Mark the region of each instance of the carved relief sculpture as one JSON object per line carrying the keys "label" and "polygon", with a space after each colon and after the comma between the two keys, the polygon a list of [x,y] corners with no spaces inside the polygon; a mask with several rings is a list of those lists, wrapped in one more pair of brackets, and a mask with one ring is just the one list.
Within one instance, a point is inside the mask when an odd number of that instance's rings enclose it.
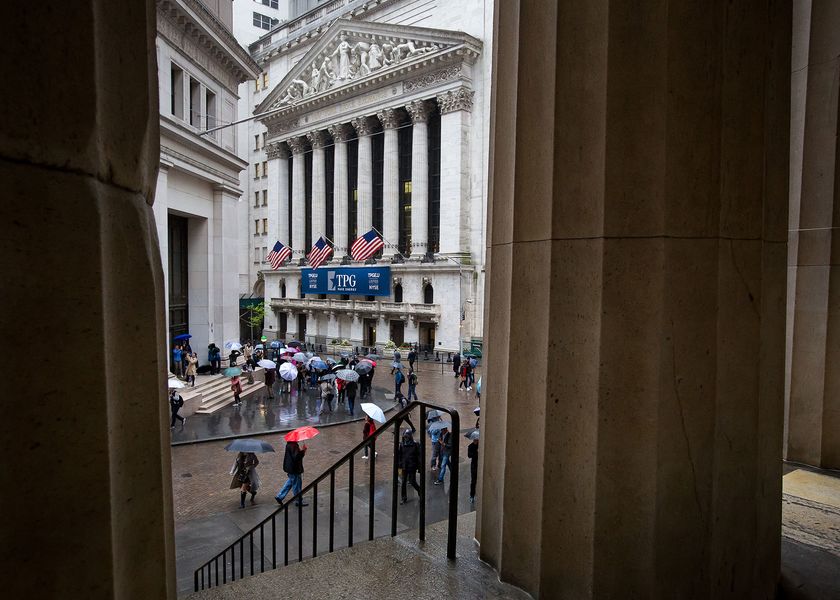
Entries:
{"label": "carved relief sculpture", "polygon": [[346,80],[349,78],[350,70],[351,56],[350,58],[351,47],[347,39],[347,35],[343,33],[340,37],[340,42],[332,55],[338,58],[339,63],[337,76],[339,80]]}

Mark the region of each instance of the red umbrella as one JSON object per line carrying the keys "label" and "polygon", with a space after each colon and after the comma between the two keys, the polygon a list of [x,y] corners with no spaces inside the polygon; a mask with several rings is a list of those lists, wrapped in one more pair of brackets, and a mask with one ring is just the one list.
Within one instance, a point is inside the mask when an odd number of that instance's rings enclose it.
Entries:
{"label": "red umbrella", "polygon": [[313,438],[320,433],[317,429],[311,426],[302,426],[286,434],[283,438],[288,442],[299,442]]}

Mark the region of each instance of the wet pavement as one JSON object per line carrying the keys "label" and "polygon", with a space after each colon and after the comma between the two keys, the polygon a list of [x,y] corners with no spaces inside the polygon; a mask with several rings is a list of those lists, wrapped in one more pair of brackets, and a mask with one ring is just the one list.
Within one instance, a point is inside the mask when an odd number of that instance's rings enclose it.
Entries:
{"label": "wet pavement", "polygon": [[324,426],[361,420],[365,417],[359,406],[361,402],[373,402],[386,412],[394,408],[393,391],[380,387],[375,379],[371,398],[361,399],[357,396],[353,414],[348,413],[347,404],[339,404],[334,398],[332,413],[327,410],[319,416],[320,399],[317,389],[304,388],[300,393],[295,389],[290,393],[280,393],[280,384],[274,383],[273,398],[269,398],[268,390],[264,388],[243,397],[240,406],[228,405],[211,414],[197,414],[187,417],[186,423],[171,429],[173,445],[289,431],[303,425]]}
{"label": "wet pavement", "polygon": [[[282,435],[266,432],[259,437],[275,445],[277,453],[261,454],[258,468],[263,487],[258,492],[255,505],[239,509],[239,490],[229,489],[234,455],[222,450],[228,441],[220,440],[172,446],[172,465],[178,582],[180,594],[192,591],[193,571],[277,508],[273,496],[287,479],[282,467],[283,449]],[[469,465],[466,454],[468,440],[462,436],[476,424],[472,410],[477,404],[475,390],[458,392],[458,379],[452,376],[451,365],[421,363],[418,367],[418,396],[424,401],[456,408],[461,417],[459,476],[459,513],[468,513],[475,507],[469,503]],[[307,443],[309,447],[304,463],[304,485],[323,472],[362,440],[362,422],[346,422],[323,428],[320,435]],[[380,439],[379,456],[375,464],[373,509],[375,536],[390,534],[391,525],[392,451],[393,436],[385,433]],[[367,539],[370,510],[370,462],[356,455],[353,472],[353,543]],[[336,471],[335,480],[333,545],[336,549],[347,545],[349,533],[350,468],[345,465]],[[426,504],[427,524],[446,518],[449,475],[444,486],[432,486],[432,473],[427,469]],[[317,504],[317,549],[319,554],[328,548],[330,485],[327,480],[319,488]],[[398,506],[398,532],[416,528],[419,505],[417,495],[409,486],[407,505]],[[301,511],[303,545],[301,551],[304,557],[311,555],[313,543],[312,531],[313,503],[310,497],[310,506]],[[257,569],[273,560],[270,531],[265,529],[263,539],[267,551],[260,553],[259,536],[255,536],[254,560]],[[298,400],[284,406],[281,398],[264,406],[274,412],[275,426],[280,422],[278,413],[298,416]],[[289,513],[290,560],[296,559],[298,552],[297,510]],[[387,402],[384,384],[389,380],[385,371],[375,379],[375,395]],[[259,409],[259,397],[254,395],[252,423],[266,422]],[[275,519],[275,534],[281,543],[285,540],[282,516]],[[304,413],[306,419],[314,418],[309,397],[304,397]],[[419,415],[416,410],[411,421],[419,426]],[[426,466],[430,458],[431,445],[427,444]],[[280,543],[275,552],[283,554],[284,546]],[[247,411],[250,405],[245,398],[242,407]],[[250,560],[249,547],[243,559]],[[241,417],[244,426],[247,417],[244,413]],[[190,417],[186,429],[194,424]]]}

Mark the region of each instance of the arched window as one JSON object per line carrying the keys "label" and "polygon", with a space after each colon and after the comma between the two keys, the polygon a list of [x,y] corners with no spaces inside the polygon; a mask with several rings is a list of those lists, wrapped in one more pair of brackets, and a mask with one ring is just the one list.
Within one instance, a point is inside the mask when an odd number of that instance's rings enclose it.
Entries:
{"label": "arched window", "polygon": [[434,304],[434,292],[432,284],[429,283],[425,286],[423,295],[425,304]]}
{"label": "arched window", "polygon": [[394,286],[394,290],[393,294],[395,303],[403,303],[403,290],[402,285],[398,283]]}

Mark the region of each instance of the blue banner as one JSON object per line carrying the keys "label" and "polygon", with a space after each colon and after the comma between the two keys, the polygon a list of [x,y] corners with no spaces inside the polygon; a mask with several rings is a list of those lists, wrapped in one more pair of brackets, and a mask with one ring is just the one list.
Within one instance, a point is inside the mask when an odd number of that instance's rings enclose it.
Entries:
{"label": "blue banner", "polygon": [[391,296],[390,283],[391,279],[390,267],[322,267],[317,269],[305,268],[301,270],[301,290],[303,294],[340,294],[371,296]]}

